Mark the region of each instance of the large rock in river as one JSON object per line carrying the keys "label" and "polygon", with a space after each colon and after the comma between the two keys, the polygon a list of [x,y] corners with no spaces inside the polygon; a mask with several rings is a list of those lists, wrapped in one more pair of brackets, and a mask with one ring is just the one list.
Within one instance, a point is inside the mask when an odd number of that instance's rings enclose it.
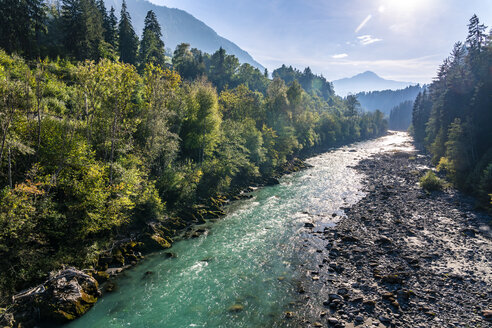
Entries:
{"label": "large rock in river", "polygon": [[16,324],[21,324],[23,327],[32,325],[39,321],[50,321],[65,322],[76,319],[86,313],[94,304],[100,295],[97,281],[89,275],[81,271],[74,268],[68,268],[51,275],[49,279],[41,285],[18,294],[13,297],[13,306],[11,312]]}

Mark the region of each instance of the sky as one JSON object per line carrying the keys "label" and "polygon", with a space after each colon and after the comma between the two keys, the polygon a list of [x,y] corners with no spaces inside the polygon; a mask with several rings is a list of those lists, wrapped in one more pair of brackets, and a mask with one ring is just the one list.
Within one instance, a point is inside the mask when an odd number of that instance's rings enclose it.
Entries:
{"label": "sky", "polygon": [[322,74],[329,80],[336,80],[370,70],[387,79],[410,82],[429,83],[435,75],[438,67],[451,51],[455,42],[466,40],[468,20],[475,13],[486,26],[492,25],[492,0],[150,0],[156,4],[185,10],[211,27],[220,35],[230,40],[248,52],[271,72],[283,64],[291,65],[302,70],[308,66],[317,74]]}

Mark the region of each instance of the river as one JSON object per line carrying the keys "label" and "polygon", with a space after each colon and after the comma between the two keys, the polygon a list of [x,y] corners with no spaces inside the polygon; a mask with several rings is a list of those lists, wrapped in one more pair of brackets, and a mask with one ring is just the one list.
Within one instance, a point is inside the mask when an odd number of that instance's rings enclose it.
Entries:
{"label": "river", "polygon": [[176,258],[168,258],[161,252],[153,254],[132,269],[125,272],[116,280],[118,289],[105,295],[86,315],[65,326],[70,328],[89,327],[238,327],[287,327],[295,324],[285,318],[285,311],[294,311],[299,302],[297,283],[304,273],[301,264],[309,260],[309,254],[316,251],[315,247],[308,247],[304,242],[308,235],[304,224],[311,221],[319,229],[336,224],[336,218],[344,214],[341,209],[358,201],[364,194],[360,192],[362,176],[351,168],[358,161],[378,152],[402,148],[407,150],[409,139],[406,133],[395,133],[378,139],[358,143],[322,154],[306,161],[315,167],[282,178],[279,185],[262,188],[252,193],[253,198],[234,202],[226,208],[226,216],[215,223],[210,222],[200,227],[208,231],[199,238],[179,241],[168,251],[176,254]]}

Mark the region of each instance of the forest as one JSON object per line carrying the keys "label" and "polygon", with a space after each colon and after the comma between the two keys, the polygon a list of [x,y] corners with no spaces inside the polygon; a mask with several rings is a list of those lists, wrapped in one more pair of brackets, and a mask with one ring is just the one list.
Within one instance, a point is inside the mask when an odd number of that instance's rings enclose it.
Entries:
{"label": "forest", "polygon": [[389,128],[392,130],[403,131],[407,131],[410,126],[412,122],[412,114],[414,101],[410,100],[407,100],[394,107],[391,111],[389,117]]}
{"label": "forest", "polygon": [[385,115],[389,116],[392,109],[397,106],[406,101],[414,101],[416,97],[423,89],[419,84],[414,86],[409,86],[403,89],[397,90],[388,90],[365,92],[360,92],[355,95],[364,109],[372,111],[378,109],[384,113]]}
{"label": "forest", "polygon": [[363,113],[355,97],[343,99],[335,95],[329,82],[307,70],[303,73],[287,70],[285,66],[274,73],[274,79],[248,64],[242,64],[222,49],[210,55],[184,44],[179,45],[171,58],[166,57],[160,27],[153,12],[148,12],[142,37],[136,35],[124,2],[118,19],[113,8],[107,11],[102,0],[66,0],[45,3],[41,0],[19,1],[8,0],[0,2],[0,15],[4,18],[0,28],[0,168],[0,303],[5,303],[11,295],[43,279],[50,271],[68,264],[89,269],[114,240],[124,238],[150,221],[165,221],[182,215],[259,177],[272,177],[288,162],[310,151],[379,136],[386,132],[387,123],[381,112]]}
{"label": "forest", "polygon": [[457,42],[454,46],[450,55],[439,68],[437,76],[427,89],[418,95],[413,108],[412,129],[415,141],[427,150],[432,156],[433,163],[437,166],[438,170],[444,173],[453,184],[462,189],[477,196],[482,206],[490,208],[492,199],[492,77],[490,69],[492,61],[492,35],[475,15],[470,19],[468,27],[468,35],[465,42]]}

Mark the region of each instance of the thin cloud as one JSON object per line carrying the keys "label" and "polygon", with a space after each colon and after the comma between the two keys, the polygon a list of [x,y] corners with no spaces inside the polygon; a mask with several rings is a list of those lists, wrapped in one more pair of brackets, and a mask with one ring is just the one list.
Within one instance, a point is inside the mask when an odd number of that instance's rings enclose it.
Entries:
{"label": "thin cloud", "polygon": [[357,38],[362,45],[368,45],[373,43],[382,41],[382,39],[372,37],[371,35],[365,35],[361,36],[358,36]]}
{"label": "thin cloud", "polygon": [[331,57],[335,59],[340,59],[348,57],[348,54],[344,53],[340,54],[336,54]]}
{"label": "thin cloud", "polygon": [[370,13],[361,23],[357,28],[356,27],[355,33],[358,33],[369,21],[372,17],[372,16]]}

